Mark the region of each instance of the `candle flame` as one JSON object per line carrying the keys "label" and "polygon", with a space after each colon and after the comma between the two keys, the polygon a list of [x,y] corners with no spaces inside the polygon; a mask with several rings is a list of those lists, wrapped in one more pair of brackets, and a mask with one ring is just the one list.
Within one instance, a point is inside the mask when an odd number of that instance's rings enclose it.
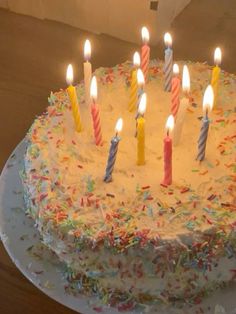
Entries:
{"label": "candle flame", "polygon": [[89,40],[87,38],[84,45],[84,57],[86,61],[89,61],[91,56],[91,44]]}
{"label": "candle flame", "polygon": [[95,76],[93,76],[91,81],[90,88],[90,96],[94,102],[97,100],[97,81]]}
{"label": "candle flame", "polygon": [[142,115],[145,113],[146,109],[147,97],[146,93],[143,93],[140,98],[139,106],[138,111],[139,114]]}
{"label": "candle flame", "polygon": [[73,68],[71,64],[69,64],[67,68],[66,79],[66,81],[68,85],[72,85],[73,81]]}
{"label": "candle flame", "polygon": [[179,68],[178,64],[174,64],[173,67],[173,71],[174,75],[178,75],[179,73]]}
{"label": "candle flame", "polygon": [[146,28],[148,27],[142,27],[141,32],[142,40],[144,44],[147,44],[148,43],[150,38],[148,29]]}
{"label": "candle flame", "polygon": [[135,67],[139,67],[140,65],[140,54],[137,52],[135,52],[133,56],[133,64]]}
{"label": "candle flame", "polygon": [[169,115],[169,117],[167,119],[166,124],[166,128],[167,132],[171,132],[173,130],[174,126],[174,117],[173,115]]}
{"label": "candle flame", "polygon": [[117,133],[121,132],[123,125],[123,119],[121,118],[120,117],[117,121],[115,128],[115,132]]}
{"label": "candle flame", "polygon": [[208,85],[205,91],[203,98],[203,109],[204,113],[207,109],[208,112],[208,110],[212,110],[213,105],[214,101],[214,93],[213,89],[211,85]]}
{"label": "candle flame", "polygon": [[137,72],[137,82],[139,86],[143,86],[145,84],[145,80],[144,75],[141,69],[138,69]]}
{"label": "candle flame", "polygon": [[215,50],[214,55],[214,61],[216,65],[220,65],[221,64],[222,54],[221,50],[218,46]]}
{"label": "candle flame", "polygon": [[190,77],[188,67],[185,65],[184,64],[183,71],[182,86],[183,91],[187,93],[190,91]]}
{"label": "candle flame", "polygon": [[170,48],[172,45],[172,35],[171,37],[170,32],[169,34],[168,32],[164,34],[164,42],[166,46],[166,47]]}

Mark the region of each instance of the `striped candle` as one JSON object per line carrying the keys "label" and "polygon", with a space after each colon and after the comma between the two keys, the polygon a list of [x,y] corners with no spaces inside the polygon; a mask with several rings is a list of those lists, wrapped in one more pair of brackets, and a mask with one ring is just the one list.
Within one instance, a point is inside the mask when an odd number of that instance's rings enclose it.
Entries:
{"label": "striped candle", "polygon": [[206,145],[208,135],[209,125],[210,122],[208,116],[208,111],[212,109],[214,100],[214,94],[213,89],[211,85],[208,85],[208,86],[205,91],[203,99],[203,110],[205,114],[205,115],[202,120],[202,124],[198,141],[198,149],[197,160],[201,161],[205,159],[205,155]]}
{"label": "striped candle", "polygon": [[101,146],[102,144],[102,136],[100,118],[100,114],[99,107],[96,101],[97,101],[97,81],[95,76],[94,75],[91,81],[90,94],[91,100],[91,113],[93,121],[93,127],[94,131],[95,143],[97,146]]}
{"label": "striped candle", "polygon": [[172,45],[172,38],[170,34],[168,33],[167,32],[164,36],[164,40],[166,47],[165,52],[164,71],[164,90],[168,92],[172,91],[171,90],[172,71],[173,67],[173,51],[171,47]]}
{"label": "striped candle", "polygon": [[149,32],[147,28],[146,27],[142,27],[141,33],[142,37],[143,44],[141,50],[141,68],[144,74],[145,79],[146,83],[148,79],[148,72],[150,57],[150,48],[148,44],[149,40]]}
{"label": "striped candle", "polygon": [[144,75],[141,69],[138,69],[137,72],[137,87],[138,85],[137,97],[138,97],[136,105],[137,110],[138,112],[138,109],[140,98],[142,95],[144,91],[145,80]]}
{"label": "striped candle", "polygon": [[136,105],[137,107],[138,97],[138,93],[137,74],[137,69],[140,65],[140,56],[138,52],[135,52],[133,58],[133,68],[131,78],[130,97],[129,105],[128,108],[130,112],[135,111]]}
{"label": "striped candle", "polygon": [[116,135],[111,139],[111,143],[109,153],[106,169],[105,178],[104,176],[104,181],[108,183],[112,181],[112,175],[116,159],[118,148],[119,143],[121,139],[119,136],[119,133],[122,129],[123,124],[123,120],[120,118],[119,118],[116,124],[115,131],[116,131]]}
{"label": "striped candle", "polygon": [[176,147],[179,143],[181,138],[183,126],[184,126],[184,122],[186,114],[187,107],[189,106],[189,101],[190,81],[190,77],[188,67],[184,64],[183,71],[182,87],[184,95],[184,96],[180,101],[179,109],[178,110],[175,121],[175,126],[173,134],[173,143]]}
{"label": "striped candle", "polygon": [[74,86],[72,85],[73,83],[73,68],[71,64],[69,64],[67,69],[66,80],[68,85],[67,91],[69,96],[72,109],[72,113],[74,118],[75,126],[75,128],[77,132],[81,132],[82,130],[82,124],[79,109],[79,105],[76,90]]}
{"label": "striped candle", "polygon": [[179,98],[180,94],[180,81],[179,72],[179,68],[177,64],[174,64],[173,67],[173,74],[171,90],[171,112],[175,119],[177,114],[179,108],[180,100]]}
{"label": "striped candle", "polygon": [[135,117],[136,121],[135,137],[137,136],[137,120],[139,116],[139,106],[141,98],[144,92],[145,79],[143,73],[141,69],[138,69],[137,72],[137,77],[138,91],[138,95],[137,104],[136,108],[137,108]]}

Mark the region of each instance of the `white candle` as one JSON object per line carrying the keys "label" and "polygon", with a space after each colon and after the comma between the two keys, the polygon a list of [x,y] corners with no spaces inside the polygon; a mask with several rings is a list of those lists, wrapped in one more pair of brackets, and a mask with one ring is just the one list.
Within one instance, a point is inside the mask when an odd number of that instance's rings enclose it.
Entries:
{"label": "white candle", "polygon": [[183,127],[186,113],[187,108],[189,104],[189,100],[188,96],[190,89],[190,79],[188,67],[185,65],[184,64],[183,73],[182,84],[182,88],[184,93],[184,97],[181,99],[180,103],[179,108],[176,119],[176,122],[173,135],[173,143],[175,146],[179,144],[181,137]]}
{"label": "white candle", "polygon": [[84,60],[85,58],[84,67],[84,82],[85,96],[85,100],[87,107],[90,103],[90,87],[92,72],[92,67],[90,62],[91,52],[91,45],[89,40],[88,39],[85,41],[84,48]]}

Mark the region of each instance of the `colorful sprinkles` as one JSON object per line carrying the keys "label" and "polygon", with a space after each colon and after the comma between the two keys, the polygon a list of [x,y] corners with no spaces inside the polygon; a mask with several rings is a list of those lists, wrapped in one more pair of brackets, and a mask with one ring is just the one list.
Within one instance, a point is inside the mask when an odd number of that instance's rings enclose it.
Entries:
{"label": "colorful sprinkles", "polygon": [[[236,77],[223,71],[221,79],[222,88],[220,98],[226,100],[220,109],[215,110],[211,125],[219,139],[214,158],[203,163],[197,164],[191,170],[191,175],[200,178],[202,183],[196,191],[186,182],[180,184],[174,183],[171,187],[160,184],[158,198],[156,194],[157,187],[151,186],[145,182],[134,187],[134,200],[123,200],[118,203],[115,191],[97,193],[97,179],[86,173],[86,162],[79,159],[78,144],[73,138],[68,147],[63,136],[63,119],[65,110],[71,110],[66,93],[62,90],[56,93],[51,93],[48,99],[49,105],[47,113],[37,118],[27,135],[29,143],[26,155],[26,166],[21,175],[24,183],[27,212],[37,223],[43,236],[43,241],[53,248],[51,236],[67,244],[61,248],[57,247],[58,254],[69,262],[64,271],[64,273],[70,283],[65,289],[71,293],[85,292],[99,296],[102,305],[94,305],[93,309],[100,314],[104,304],[116,305],[119,311],[138,309],[144,309],[150,304],[174,304],[181,300],[189,304],[198,304],[203,297],[219,286],[225,285],[224,279],[218,278],[217,282],[211,282],[208,277],[212,270],[217,268],[221,259],[235,262],[236,258],[236,134],[232,134],[232,126],[236,121],[236,112],[228,107],[229,97],[236,96]],[[116,80],[122,78],[127,89],[130,84],[130,75],[131,63],[127,62],[112,68],[99,68],[95,72],[100,84],[112,86]],[[41,156],[41,148],[49,142],[53,143],[56,137],[55,148],[65,152],[59,162],[61,164],[53,170],[53,179],[49,174],[42,157],[39,170],[32,166]],[[63,178],[60,172],[60,167],[69,172],[70,160],[77,160],[77,167],[85,188],[79,192],[76,182],[68,186],[63,186]],[[152,278],[165,284],[163,290],[154,292],[136,288],[133,283],[140,278]],[[149,75],[150,81],[160,80],[162,75],[162,63],[155,60],[150,63]],[[129,277],[131,290],[125,292],[113,287],[107,283]],[[188,112],[191,116],[199,106],[194,99],[201,88],[197,79],[193,84],[192,105]],[[211,70],[207,64],[188,62],[200,74]],[[219,178],[211,178],[212,169],[224,167],[225,174]],[[41,130],[46,128],[48,119],[55,119],[55,123],[45,136],[41,137]],[[83,85],[79,84],[76,91],[81,102],[84,100]],[[236,269],[232,267],[229,281],[236,280]],[[86,214],[90,211],[96,216],[93,220],[87,219]],[[182,233],[177,236],[174,229],[181,228]],[[221,139],[221,129],[228,134]],[[162,201],[164,195],[168,201]],[[67,255],[74,257],[67,260]]]}

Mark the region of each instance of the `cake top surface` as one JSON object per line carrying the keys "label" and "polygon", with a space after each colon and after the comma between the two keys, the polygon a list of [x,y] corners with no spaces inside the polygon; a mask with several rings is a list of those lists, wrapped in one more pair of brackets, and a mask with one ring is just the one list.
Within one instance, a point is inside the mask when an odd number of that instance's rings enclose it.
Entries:
{"label": "cake top surface", "polygon": [[[145,88],[147,95],[147,109],[145,114],[146,126],[146,165],[137,166],[137,140],[135,136],[135,114],[128,111],[128,105],[130,93],[129,81],[132,65],[128,61],[113,68],[99,68],[95,72],[98,82],[98,99],[104,144],[100,148],[94,144],[91,112],[84,102],[83,82],[77,86],[77,90],[84,132],[76,133],[69,99],[65,89],[51,94],[49,99],[50,105],[45,113],[35,120],[27,136],[29,143],[25,159],[26,182],[35,205],[30,209],[31,213],[37,220],[50,222],[54,229],[80,237],[82,236],[97,242],[110,236],[110,244],[118,250],[151,240],[176,240],[184,243],[209,231],[224,232],[236,227],[236,163],[235,159],[236,137],[235,129],[236,117],[236,79],[234,75],[222,71],[219,86],[218,107],[209,113],[210,125],[206,151],[206,159],[202,162],[196,161],[197,143],[201,126],[203,93],[210,80],[212,68],[206,64],[186,62],[189,68],[191,83],[191,100],[187,112],[180,144],[173,148],[173,184],[167,187],[160,184],[163,178],[163,140],[165,136],[165,123],[170,112],[171,94],[163,91],[163,62],[154,60],[150,65],[150,79]],[[111,139],[115,134],[114,127],[119,116],[123,118],[124,123],[112,180],[109,184],[103,181]],[[178,62],[182,70],[184,62]]]}

